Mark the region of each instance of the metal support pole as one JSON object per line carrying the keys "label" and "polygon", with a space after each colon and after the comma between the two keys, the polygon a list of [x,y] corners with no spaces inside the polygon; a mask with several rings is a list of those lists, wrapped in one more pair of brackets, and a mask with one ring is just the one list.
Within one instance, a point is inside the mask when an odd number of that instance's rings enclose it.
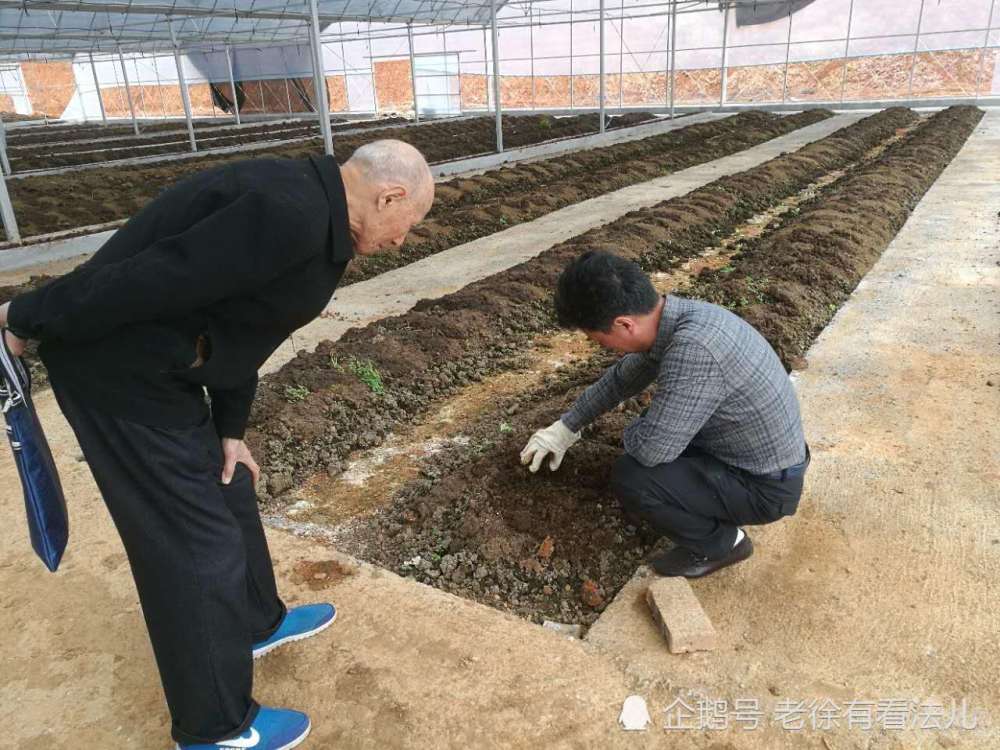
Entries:
{"label": "metal support pole", "polygon": [[491,25],[493,68],[493,87],[495,107],[496,133],[496,149],[498,153],[503,151],[502,114],[501,98],[500,94],[498,33],[496,19],[496,0],[491,0]]}
{"label": "metal support pole", "polygon": [[605,104],[606,94],[605,71],[605,0],[600,0],[599,7],[599,52],[600,56],[599,63],[599,114],[600,120],[599,133],[604,134],[606,129],[605,122]]}
{"label": "metal support pole", "polygon": [[673,0],[671,7],[670,26],[671,24],[670,53],[669,114],[672,120],[674,117],[675,95],[676,81],[676,59],[675,55],[676,45],[676,31],[677,23],[676,6],[677,0]]}
{"label": "metal support pole", "polygon": [[413,42],[412,23],[407,24],[408,44],[411,77],[411,83],[413,100],[414,118],[415,122],[420,122],[417,95],[416,72]]}
{"label": "metal support pole", "polygon": [[[536,99],[536,87],[534,63],[534,44],[533,33],[534,25],[529,23],[529,56],[530,66],[531,88],[531,105],[533,110],[537,108]],[[533,15],[533,6],[529,5],[529,14]]]}
{"label": "metal support pole", "polygon": [[916,32],[909,76],[908,90],[907,97],[912,99],[913,87],[913,83],[920,36],[922,24],[922,18],[925,2],[925,0],[921,0],[920,10],[918,16],[918,23]]}
{"label": "metal support pole", "polygon": [[191,150],[193,152],[197,152],[197,146],[193,124],[191,106],[187,84],[182,65],[179,48],[174,28],[172,24],[168,24],[173,44],[173,52],[178,80],[189,138]]}
{"label": "metal support pole", "polygon": [[370,33],[371,31],[369,22],[368,33],[369,31],[368,46],[369,69],[373,98],[373,112],[377,115],[379,111],[379,105],[377,95],[377,87],[374,72],[374,59]]}
{"label": "metal support pole", "polygon": [[311,25],[311,37],[313,52],[314,74],[314,82],[316,97],[317,110],[326,155],[334,155],[329,113],[329,105],[327,97],[320,33],[318,14],[317,0],[310,0],[310,4],[312,20]]}
{"label": "metal support pole", "polygon": [[727,4],[723,9],[724,19],[722,45],[720,67],[721,78],[720,95],[720,108],[726,104],[728,77],[727,44],[729,13],[729,8]]}
{"label": "metal support pole", "polygon": [[621,0],[621,8],[619,20],[619,37],[620,41],[619,52],[619,110],[624,110],[624,19],[624,0]]}
{"label": "metal support pole", "polygon": [[841,104],[844,102],[845,94],[850,37],[852,28],[854,0],[850,0],[848,20],[847,30],[845,40],[845,47],[843,61],[842,80],[840,100]]}
{"label": "metal support pole", "polygon": [[486,104],[487,112],[490,108],[490,91],[489,60],[489,45],[487,39],[487,30],[484,25],[483,30],[484,62],[484,86],[486,90]]}
{"label": "metal support pole", "polygon": [[569,58],[569,85],[570,109],[574,109],[575,99],[575,70],[573,62],[573,57],[574,47],[573,43],[574,17],[573,0],[570,0],[570,4],[569,39],[570,43]]}
{"label": "metal support pole", "polygon": [[10,174],[10,168],[6,154],[5,127],[0,118],[0,153],[4,167],[3,172],[0,176],[0,217],[9,242],[20,243],[21,238],[6,183],[6,174]]}
{"label": "metal support pole", "polygon": [[5,177],[0,176],[0,216],[9,242],[20,244],[21,238],[13,208],[7,188]]}
{"label": "metal support pole", "polygon": [[10,164],[7,152],[6,131],[6,126],[3,121],[2,116],[0,116],[0,176],[13,174]]}
{"label": "metal support pole", "polygon": [[139,127],[136,118],[135,111],[128,78],[124,59],[119,47],[118,54],[121,68],[125,85],[126,93],[133,126],[134,133],[137,137],[139,134]]}
{"label": "metal support pole", "polygon": [[90,53],[89,57],[96,95],[99,105],[102,122],[105,126],[107,122],[106,114],[100,90],[99,80],[97,74],[96,67],[92,53]]}
{"label": "metal support pole", "polygon": [[782,104],[787,100],[788,80],[788,71],[790,56],[790,48],[792,33],[792,14],[789,10],[788,23],[788,31],[786,43],[786,52],[784,64],[783,79]]}
{"label": "metal support pole", "polygon": [[226,55],[227,66],[229,81],[231,88],[235,122],[239,126],[241,123],[237,90],[235,85],[234,74],[232,59],[231,47],[227,46],[225,51]]}
{"label": "metal support pole", "polygon": [[990,36],[992,28],[996,0],[990,0],[990,5],[984,43],[981,52],[977,73],[975,93],[975,98],[979,98],[985,58],[989,43]]}

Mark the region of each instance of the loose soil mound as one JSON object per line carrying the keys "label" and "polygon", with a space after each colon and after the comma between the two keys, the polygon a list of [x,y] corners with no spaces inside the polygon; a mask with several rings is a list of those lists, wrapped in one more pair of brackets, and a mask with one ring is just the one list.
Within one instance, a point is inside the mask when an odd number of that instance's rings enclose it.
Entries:
{"label": "loose soil mound", "polygon": [[[108,139],[99,134],[89,134],[88,138],[100,138],[99,142],[88,142],[84,140],[62,141],[56,136],[52,142],[42,142],[9,148],[9,156],[14,172],[71,166],[174,153],[186,153],[190,150],[187,132],[183,130],[161,135],[138,136],[130,135]],[[196,139],[200,151],[237,145],[250,144],[265,141],[319,138],[318,125],[308,122],[283,122],[220,130],[196,131]],[[406,118],[388,118],[378,121],[355,123],[341,122],[333,125],[333,131],[379,128],[407,122]]]}
{"label": "loose soil mound", "polygon": [[[482,237],[590,197],[736,152],[831,116],[823,109],[786,117],[763,113],[747,113],[712,122],[696,124],[666,134],[637,141],[584,151],[529,164],[517,165],[470,178],[461,178],[438,184],[434,209],[425,221],[414,229],[404,250],[355,259],[344,276],[343,285],[363,280],[465,242]],[[22,292],[34,288],[50,277],[34,277],[24,285],[0,287],[0,304]],[[42,364],[32,357],[32,366],[40,385],[47,381]]]}
{"label": "loose soil mound", "polygon": [[535,162],[510,166],[472,177],[451,180],[437,185],[434,208],[425,220],[412,231],[405,248],[397,252],[389,251],[353,261],[344,282],[359,281],[460,244],[483,237],[583,200],[666,175],[691,166],[727,156],[828,118],[832,113],[825,110],[812,110],[785,117],[763,112],[744,113],[720,120],[695,124],[668,133],[626,143],[580,151]]}
{"label": "loose soil mound", "polygon": [[[620,452],[621,429],[636,415],[648,396],[630,401],[586,431],[584,440],[570,451],[559,472],[530,476],[519,466],[518,452],[533,429],[556,418],[608,360],[597,356],[484,418],[472,428],[473,443],[432,461],[423,479],[402,490],[392,507],[339,532],[345,549],[432,585],[538,620],[545,618],[591,623],[612,595],[626,582],[653,540],[643,530],[627,527],[613,508],[607,480],[611,463]],[[754,312],[756,321],[780,350],[786,337],[801,351],[805,336],[818,334],[817,314],[842,302],[882,252],[918,201],[974,128],[983,113],[972,108],[954,108],[936,115],[872,164],[847,174],[798,215],[787,216],[775,232],[765,235],[732,274],[704,274],[697,287],[700,296],[737,302],[737,312]],[[783,290],[789,299],[743,305],[750,269],[761,279],[778,279],[800,293],[797,297],[775,283],[765,287],[771,292]],[[516,413],[516,426],[505,432],[496,430],[498,415]],[[768,328],[763,322],[781,317],[782,326]],[[846,231],[848,225],[872,230]]]}
{"label": "loose soil mound", "polygon": [[[264,150],[219,156],[208,155],[189,159],[141,165],[97,168],[80,171],[10,180],[8,184],[22,236],[26,237],[123,219],[135,213],[162,190],[185,176],[231,160],[262,157],[301,158],[323,151],[317,142],[308,141]],[[407,141],[419,149],[430,162],[440,162],[492,151],[495,136],[494,121],[488,117],[463,120],[429,122],[413,127],[391,129],[391,137]],[[587,114],[557,119],[546,115],[504,117],[504,141],[508,149],[597,131],[598,115]],[[376,130],[335,138],[336,158],[343,163],[360,145],[389,134]],[[649,113],[631,113],[611,120],[612,127],[627,127],[653,118]]]}
{"label": "loose soil mound", "polygon": [[973,107],[953,107],[936,114],[910,138],[886,152],[879,159],[847,177],[787,218],[780,230],[749,243],[727,272],[705,271],[694,291],[695,295],[732,308],[762,332],[786,363],[803,353],[878,258],[938,175],[957,153],[984,113]]}
{"label": "loose soil mound", "polygon": [[[911,111],[897,108],[869,117],[826,138],[740,174],[725,177],[691,193],[625,217],[544,252],[536,258],[436,300],[422,301],[408,313],[348,331],[337,343],[323,342],[314,353],[303,353],[261,383],[248,437],[273,484],[264,484],[264,496],[327,466],[333,472],[352,450],[376,446],[394,427],[426,412],[432,403],[465,383],[504,368],[531,337],[556,326],[551,311],[551,290],[560,271],[570,259],[590,248],[608,249],[640,260],[650,271],[673,267],[696,254],[737,225],[786,196],[795,193],[826,172],[849,163],[917,118]],[[369,363],[380,375],[384,393],[375,392],[357,377],[358,363]]]}

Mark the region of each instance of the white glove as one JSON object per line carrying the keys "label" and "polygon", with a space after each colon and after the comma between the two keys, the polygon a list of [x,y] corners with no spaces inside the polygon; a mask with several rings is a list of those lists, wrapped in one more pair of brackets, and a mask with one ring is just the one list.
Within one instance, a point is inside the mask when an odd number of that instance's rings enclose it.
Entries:
{"label": "white glove", "polygon": [[530,464],[529,470],[533,473],[537,472],[546,456],[552,455],[549,462],[550,470],[554,471],[558,469],[567,450],[581,438],[581,434],[577,432],[572,432],[559,420],[558,420],[549,427],[536,431],[529,440],[526,446],[520,454],[522,465]]}

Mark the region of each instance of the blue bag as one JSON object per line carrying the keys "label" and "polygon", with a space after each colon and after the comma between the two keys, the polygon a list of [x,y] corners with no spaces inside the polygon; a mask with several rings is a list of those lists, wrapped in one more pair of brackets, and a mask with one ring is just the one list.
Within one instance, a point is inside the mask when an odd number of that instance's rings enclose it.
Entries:
{"label": "blue bag", "polygon": [[0,328],[0,399],[8,436],[23,488],[29,531],[32,547],[51,572],[57,569],[68,541],[68,516],[65,500],[53,458],[30,397],[30,377],[21,360],[11,353]]}

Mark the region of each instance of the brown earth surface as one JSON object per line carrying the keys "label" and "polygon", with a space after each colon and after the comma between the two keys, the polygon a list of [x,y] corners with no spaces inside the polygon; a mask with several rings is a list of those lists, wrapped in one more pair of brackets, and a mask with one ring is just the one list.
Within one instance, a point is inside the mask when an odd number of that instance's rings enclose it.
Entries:
{"label": "brown earth surface", "polygon": [[787,366],[803,354],[895,236],[930,185],[959,150],[984,114],[976,107],[951,107],[933,116],[923,127],[879,158],[797,209],[775,233],[749,241],[728,269],[704,271],[691,293],[733,309],[764,334]]}
{"label": "brown earth surface", "polygon": [[[9,188],[22,236],[27,237],[125,219],[135,213],[166,187],[190,174],[234,160],[260,157],[303,158],[323,151],[318,143],[304,142],[242,153],[204,156],[148,164],[101,167],[58,174],[49,174],[10,180]],[[450,121],[433,121],[412,127],[392,129],[391,136],[415,145],[431,163],[471,156],[492,151],[495,137],[494,120],[485,117]],[[504,117],[504,141],[507,148],[515,148],[554,139],[581,135],[598,129],[598,117],[595,113],[562,118],[545,115]],[[377,130],[336,138],[335,148],[338,161],[344,162],[359,146],[385,135]],[[627,127],[653,118],[649,113],[630,113],[610,120],[612,127]]]}
{"label": "brown earth surface", "polygon": [[[321,467],[335,469],[352,450],[375,447],[392,429],[427,411],[436,400],[471,381],[504,368],[531,337],[556,327],[549,303],[555,278],[567,261],[588,247],[602,247],[639,258],[651,270],[664,269],[692,257],[742,222],[833,169],[849,164],[917,118],[910,110],[896,108],[873,115],[830,136],[743,173],[724,177],[698,190],[646,210],[638,211],[551,249],[536,258],[439,299],[421,302],[407,313],[348,331],[337,343],[323,342],[313,353],[303,353],[272,375],[262,379],[250,424],[249,439],[273,483],[273,495]],[[358,377],[365,363],[380,374],[386,393],[376,393]]]}
{"label": "brown earth surface", "polygon": [[[8,132],[8,140],[11,145],[25,145],[78,140],[86,140],[109,137],[134,138],[134,132],[131,124],[110,124],[91,123],[87,124],[51,124],[40,127],[20,128]],[[182,131],[187,127],[183,119],[174,120],[154,122],[139,122],[140,138],[145,134],[154,134],[169,131]],[[192,122],[196,131],[209,130],[223,126],[234,124],[232,118],[196,119]],[[336,124],[353,121],[337,118],[331,118],[331,123]],[[245,122],[244,125],[254,126],[254,122]],[[261,122],[261,124],[278,124],[274,123]]]}
{"label": "brown earth surface", "polygon": [[[649,391],[597,421],[568,455],[559,471],[530,475],[519,467],[519,452],[533,430],[556,419],[612,359],[602,353],[559,370],[539,387],[501,403],[467,428],[468,445],[457,444],[428,460],[421,478],[406,485],[391,506],[343,527],[333,536],[340,548],[425,583],[531,618],[591,624],[622,585],[627,582],[655,540],[647,529],[627,526],[614,505],[607,483],[612,463],[620,453],[620,434],[648,400]],[[696,296],[725,302],[759,326],[785,361],[808,345],[881,254],[921,197],[961,147],[982,116],[980,109],[952,108],[929,119],[870,163],[848,172],[801,207],[787,213],[731,261],[732,272],[705,271],[689,291]],[[749,270],[758,278],[775,280],[765,288],[775,297],[747,304]],[[658,265],[652,256],[630,248],[623,253],[650,268]],[[594,245],[582,238],[565,243],[580,249]],[[800,293],[798,297],[778,286],[780,280]],[[497,429],[505,418],[508,429]]]}
{"label": "brown earth surface", "polygon": [[458,178],[437,184],[434,207],[423,222],[413,228],[404,248],[354,260],[344,278],[345,283],[360,281],[459,244],[487,236],[577,202],[732,154],[828,118],[832,113],[826,110],[812,110],[788,116],[759,112],[742,113],[721,120],[699,123],[645,139],[579,151],[534,162],[507,166],[475,176]]}
{"label": "brown earth surface", "polygon": [[[434,207],[424,222],[415,227],[402,251],[386,251],[378,256],[358,257],[351,263],[343,280],[344,285],[372,277],[456,245],[482,237],[591,197],[733,153],[829,117],[824,109],[784,117],[766,113],[744,113],[721,120],[691,125],[665,134],[631,142],[583,151],[527,164],[520,164],[474,176],[438,183]],[[52,276],[38,276],[23,284],[0,287],[0,304],[22,292],[36,287]]]}
{"label": "brown earth surface", "polygon": [[[175,130],[169,134],[138,136],[131,134],[108,138],[99,134],[89,134],[88,138],[101,138],[97,143],[84,140],[61,141],[57,133],[52,139],[26,145],[9,147],[8,154],[14,172],[62,167],[173,153],[185,153],[189,151],[189,140],[182,123],[180,132]],[[200,151],[237,145],[252,144],[263,141],[319,138],[318,124],[306,121],[271,123],[204,132],[200,135],[196,132],[196,141]],[[352,123],[340,120],[332,125],[333,131],[381,128],[408,122],[405,118],[387,118],[377,121]]]}

